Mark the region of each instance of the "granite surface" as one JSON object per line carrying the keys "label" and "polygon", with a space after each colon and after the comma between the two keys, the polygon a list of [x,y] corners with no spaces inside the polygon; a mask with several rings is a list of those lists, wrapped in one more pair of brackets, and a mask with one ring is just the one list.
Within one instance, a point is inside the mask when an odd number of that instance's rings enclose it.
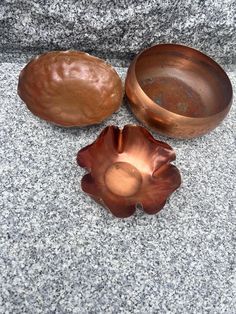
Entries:
{"label": "granite surface", "polygon": [[119,1],[109,0],[104,1],[98,0],[81,1],[71,0],[0,0],[0,51],[40,51],[58,49],[67,49],[72,48],[92,52],[97,55],[105,57],[109,54],[112,59],[129,59],[140,50],[156,43],[171,42],[186,44],[201,50],[222,63],[236,63],[235,53],[236,49],[236,24],[235,20],[236,12],[235,0],[199,0],[195,1],[189,0],[162,1],[150,0],[123,0]]}
{"label": "granite surface", "polygon": [[[115,124],[121,127],[128,123],[137,123],[125,105],[102,125],[85,128],[64,129],[49,124],[33,116],[26,108],[17,95],[16,90],[18,75],[23,63],[15,58],[15,62],[0,63],[0,192],[0,313],[34,313],[133,313],[230,314],[234,314],[236,306],[236,269],[235,265],[236,235],[235,184],[236,173],[235,138],[236,110],[234,104],[227,119],[215,131],[201,138],[185,141],[166,138],[153,134],[156,138],[167,141],[176,151],[177,159],[175,163],[182,173],[183,183],[181,188],[173,194],[163,210],[157,215],[149,216],[140,211],[128,219],[117,219],[83,193],[80,188],[80,180],[84,173],[83,169],[78,167],[75,160],[77,151],[94,140],[106,125]],[[228,73],[236,91],[236,72],[231,69]],[[126,68],[117,68],[118,72],[125,78]]]}

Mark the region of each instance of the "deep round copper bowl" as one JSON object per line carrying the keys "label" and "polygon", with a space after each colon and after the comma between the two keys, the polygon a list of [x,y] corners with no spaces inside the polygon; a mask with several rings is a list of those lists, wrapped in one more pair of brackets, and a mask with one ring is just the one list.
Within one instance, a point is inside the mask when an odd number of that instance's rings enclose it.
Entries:
{"label": "deep round copper bowl", "polygon": [[118,110],[122,100],[123,95],[121,79],[113,68],[103,60],[80,51],[53,51],[41,55],[35,58],[28,63],[21,72],[18,85],[18,94],[26,104],[30,111],[36,115],[46,120],[62,126],[83,126],[100,123],[114,112]]}
{"label": "deep round copper bowl", "polygon": [[132,111],[139,120],[159,133],[172,137],[179,138],[191,138],[200,136],[214,129],[226,116],[231,106],[233,93],[231,84],[227,75],[221,67],[213,60],[199,51],[185,46],[173,44],[160,44],[147,49],[142,52],[134,59],[129,68],[126,80],[126,94],[130,103]]}

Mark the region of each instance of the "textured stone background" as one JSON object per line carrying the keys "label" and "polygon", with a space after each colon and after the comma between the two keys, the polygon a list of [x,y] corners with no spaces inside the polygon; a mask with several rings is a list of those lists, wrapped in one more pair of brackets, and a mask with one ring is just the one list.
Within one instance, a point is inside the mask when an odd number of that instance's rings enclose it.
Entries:
{"label": "textured stone background", "polygon": [[21,50],[37,52],[51,49],[63,49],[74,48],[91,52],[97,55],[120,59],[128,59],[143,48],[155,43],[168,42],[174,42],[186,44],[199,49],[213,57],[222,63],[234,63],[236,48],[236,34],[235,23],[236,9],[235,0],[223,0],[219,1],[211,0],[167,0],[163,1],[147,0],[137,0],[105,1],[95,0],[89,1],[59,0],[0,0],[0,27],[1,31],[0,48],[5,51]]}
{"label": "textured stone background", "polygon": [[[0,92],[1,96],[0,117],[0,262],[0,313],[35,314],[40,313],[111,314],[154,314],[235,314],[236,299],[235,262],[236,240],[235,180],[236,174],[235,138],[236,110],[234,105],[226,120],[216,130],[201,138],[185,141],[166,138],[153,133],[156,138],[166,141],[175,149],[177,156],[176,165],[181,171],[183,182],[181,188],[174,193],[162,211],[157,215],[149,216],[140,211],[128,219],[117,219],[83,193],[80,188],[80,180],[85,172],[83,168],[78,167],[75,160],[77,151],[94,140],[105,126],[113,124],[121,127],[127,123],[138,123],[125,106],[102,124],[93,127],[68,129],[56,127],[33,116],[19,98],[16,92],[18,74],[23,65],[21,62],[1,63],[0,72]],[[229,74],[236,92],[236,72],[228,71]],[[124,80],[126,72],[125,68],[116,68]]]}

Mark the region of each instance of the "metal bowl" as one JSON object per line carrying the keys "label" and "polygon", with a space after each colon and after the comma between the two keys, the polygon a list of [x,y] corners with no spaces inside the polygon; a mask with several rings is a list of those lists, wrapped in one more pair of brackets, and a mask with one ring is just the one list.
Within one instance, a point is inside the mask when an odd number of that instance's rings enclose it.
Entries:
{"label": "metal bowl", "polygon": [[122,84],[121,80],[115,70],[103,60],[80,51],[54,51],[40,55],[29,62],[20,73],[18,88],[18,94],[26,104],[30,111],[41,118],[61,126],[84,126],[99,123],[119,109],[123,97]]}
{"label": "metal bowl", "polygon": [[232,86],[227,75],[221,67],[213,60],[201,52],[189,47],[175,44],[161,44],[152,47],[145,50],[135,57],[129,68],[126,80],[126,94],[131,106],[131,109],[137,118],[146,125],[158,132],[171,137],[180,138],[191,138],[200,136],[216,128],[228,113],[232,103]]}
{"label": "metal bowl", "polygon": [[170,163],[175,159],[175,151],[167,144],[157,140],[144,128],[140,126],[130,125],[126,125],[122,130],[115,126],[107,126],[93,143],[85,147],[78,152],[77,159],[79,166],[87,169],[89,173],[83,176],[81,183],[82,190],[88,194],[97,202],[110,210],[116,216],[122,218],[130,216],[134,213],[137,205],[141,205],[144,211],[149,214],[154,214],[160,211],[164,206],[167,199],[181,184],[181,177],[178,169]]}

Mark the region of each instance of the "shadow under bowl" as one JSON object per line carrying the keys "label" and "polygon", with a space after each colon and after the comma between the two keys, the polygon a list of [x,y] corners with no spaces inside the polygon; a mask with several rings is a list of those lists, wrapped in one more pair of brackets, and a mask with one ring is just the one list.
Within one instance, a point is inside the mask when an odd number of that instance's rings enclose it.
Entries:
{"label": "shadow under bowl", "polygon": [[160,44],[147,49],[142,52],[134,59],[129,68],[126,79],[126,94],[134,114],[143,123],[159,133],[176,138],[191,138],[203,135],[216,128],[228,113],[232,103],[233,92],[231,83],[225,71],[212,59],[199,51],[189,47],[175,44]]}

